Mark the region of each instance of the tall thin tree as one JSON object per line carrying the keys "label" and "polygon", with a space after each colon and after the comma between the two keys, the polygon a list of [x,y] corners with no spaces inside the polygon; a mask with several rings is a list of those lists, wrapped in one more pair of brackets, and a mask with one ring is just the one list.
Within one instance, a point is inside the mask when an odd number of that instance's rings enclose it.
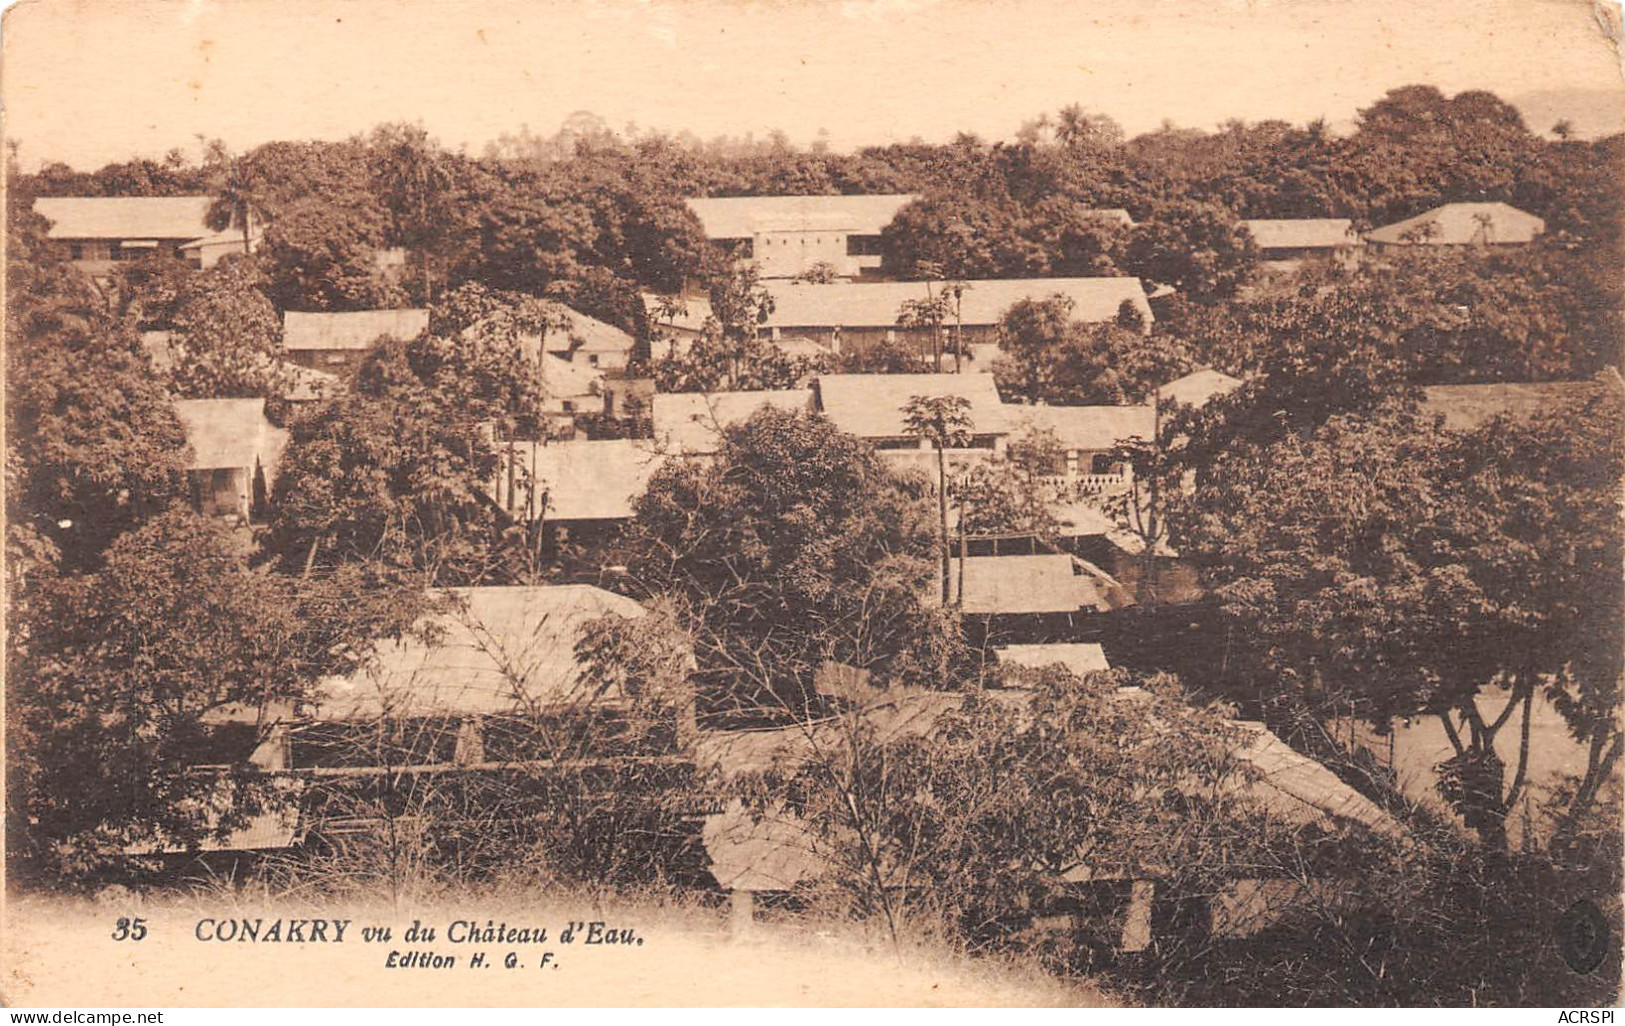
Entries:
{"label": "tall thin tree", "polygon": [[[903,409],[905,427],[908,435],[930,441],[936,452],[938,473],[939,539],[942,602],[946,606],[954,601],[951,574],[952,569],[947,517],[947,488],[945,450],[950,447],[962,448],[970,444],[974,429],[969,400],[961,396],[912,396]],[[961,563],[960,602],[963,588],[964,543],[962,538],[960,548]]]}

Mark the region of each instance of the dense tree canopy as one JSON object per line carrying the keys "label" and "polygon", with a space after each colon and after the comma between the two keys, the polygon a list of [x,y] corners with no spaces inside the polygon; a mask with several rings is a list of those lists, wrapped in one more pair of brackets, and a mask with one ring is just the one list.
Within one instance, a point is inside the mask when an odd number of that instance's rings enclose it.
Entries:
{"label": "dense tree canopy", "polygon": [[6,321],[8,550],[28,563],[62,557],[68,566],[92,566],[112,537],[165,506],[184,492],[185,438],[167,394],[142,353],[132,325],[117,315],[87,281],[56,258],[55,249],[44,242],[41,219],[14,209],[8,237],[8,305]]}
{"label": "dense tree canopy", "polygon": [[1048,298],[1020,300],[1005,312],[997,329],[1001,356],[993,367],[1002,394],[1008,400],[1055,405],[1112,405],[1142,402],[1153,389],[1188,372],[1192,367],[1181,343],[1165,333],[1148,339],[1137,327],[1139,313],[1127,304],[1115,323],[1089,323],[1073,320],[1071,300],[1059,295]]}
{"label": "dense tree canopy", "polygon": [[170,388],[178,397],[192,399],[259,397],[280,398],[286,393],[290,380],[283,366],[284,354],[280,316],[262,290],[266,280],[253,262],[234,256],[189,279],[178,291],[170,319],[172,329],[167,339],[170,358]]}
{"label": "dense tree canopy", "polygon": [[[13,633],[8,658],[8,834],[19,871],[71,875],[96,869],[113,857],[185,849],[240,828],[274,796],[267,781],[252,775],[225,778],[180,772],[187,764],[243,761],[274,723],[324,676],[354,670],[376,636],[402,631],[413,617],[412,597],[379,590],[358,573],[304,581],[247,568],[243,537],[184,508],[172,508],[116,539],[98,572],[52,577],[37,583],[24,636]],[[208,719],[230,704],[259,714],[246,720],[247,737],[222,742]]]}
{"label": "dense tree canopy", "polygon": [[[1322,715],[1342,711],[1384,726],[1395,716],[1437,716],[1460,746],[1450,794],[1471,825],[1493,838],[1524,787],[1527,746],[1506,782],[1493,748],[1494,734],[1507,723],[1525,724],[1537,689],[1551,693],[1596,763],[1618,756],[1618,730],[1613,721],[1620,680],[1618,629],[1600,622],[1618,620],[1621,539],[1616,492],[1625,464],[1619,396],[1603,394],[1580,408],[1555,410],[1525,425],[1499,420],[1463,436],[1440,432],[1396,401],[1364,413],[1336,413],[1314,428],[1235,453],[1208,473],[1180,505],[1178,539],[1184,553],[1199,560],[1228,618],[1252,641],[1276,696]],[[1480,699],[1500,694],[1487,717]]]}
{"label": "dense tree canopy", "polygon": [[881,680],[936,684],[942,660],[951,656],[950,628],[941,610],[928,605],[933,588],[934,512],[925,482],[897,479],[864,442],[840,432],[822,416],[764,408],[728,434],[716,463],[670,462],[657,473],[637,505],[624,560],[640,593],[677,595],[685,602],[697,650],[702,697],[716,706],[783,712],[803,708],[820,665],[832,661],[871,671]]}

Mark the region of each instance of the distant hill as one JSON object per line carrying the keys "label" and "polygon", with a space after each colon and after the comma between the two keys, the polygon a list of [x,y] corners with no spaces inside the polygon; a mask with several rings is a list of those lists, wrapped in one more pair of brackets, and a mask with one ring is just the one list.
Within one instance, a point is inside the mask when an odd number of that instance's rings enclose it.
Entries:
{"label": "distant hill", "polygon": [[1539,90],[1509,98],[1520,111],[1529,130],[1547,137],[1553,125],[1565,118],[1572,123],[1577,138],[1597,138],[1625,131],[1625,81],[1617,89],[1573,88]]}

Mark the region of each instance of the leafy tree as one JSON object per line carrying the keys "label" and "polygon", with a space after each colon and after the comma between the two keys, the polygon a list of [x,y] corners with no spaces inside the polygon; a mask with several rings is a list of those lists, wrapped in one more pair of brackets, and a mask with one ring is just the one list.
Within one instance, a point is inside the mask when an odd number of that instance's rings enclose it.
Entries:
{"label": "leafy tree", "polygon": [[497,568],[493,547],[497,541],[496,515],[483,490],[496,468],[496,456],[482,432],[489,410],[462,401],[456,390],[440,387],[416,373],[406,343],[388,342],[369,355],[346,394],[291,422],[291,437],[274,489],[274,515],[267,546],[288,569],[382,561],[397,572],[439,584],[474,583]]}
{"label": "leafy tree", "polygon": [[544,414],[545,384],[542,377],[543,343],[548,334],[568,331],[573,324],[569,309],[556,302],[518,293],[490,290],[476,284],[466,284],[445,295],[443,302],[430,310],[430,331],[406,343],[405,352],[414,375],[434,388],[443,399],[471,416],[490,419],[508,437],[539,438],[545,434]]}
{"label": "leafy tree", "polygon": [[792,282],[799,284],[829,284],[839,281],[842,277],[838,268],[832,263],[825,261],[818,261],[804,269]]}
{"label": "leafy tree", "polygon": [[93,566],[110,540],[184,494],[185,436],[167,395],[149,367],[129,322],[117,319],[91,283],[61,261],[45,241],[43,219],[14,209],[8,219],[6,354],[9,391],[6,404],[8,548],[16,557],[18,545],[38,559],[61,559],[66,567]]}
{"label": "leafy tree", "polygon": [[173,321],[176,306],[183,292],[201,272],[191,264],[167,254],[155,253],[137,260],[118,263],[102,285],[110,304],[119,315],[131,318],[139,327],[158,329],[169,327]]}
{"label": "leafy tree", "polygon": [[[655,368],[656,387],[665,392],[776,390],[797,387],[814,369],[811,360],[790,356],[760,337],[761,327],[771,314],[773,301],[767,290],[759,285],[756,269],[746,266],[719,277],[711,286],[711,314],[685,353],[659,362]],[[657,353],[666,347],[659,339],[651,346]]]}
{"label": "leafy tree", "polygon": [[420,125],[390,124],[375,126],[367,144],[374,161],[376,178],[381,184],[383,201],[392,215],[391,239],[415,252],[422,274],[422,300],[426,305],[434,300],[433,284],[436,265],[443,261],[457,218],[458,194],[454,189],[457,179],[448,156]]}
{"label": "leafy tree", "polygon": [[377,261],[377,254],[388,244],[389,217],[367,197],[343,205],[327,197],[304,197],[285,204],[266,228],[262,248],[264,264],[271,280],[270,295],[279,308],[336,312],[397,307],[405,304],[405,292],[386,278]]}
{"label": "leafy tree", "polygon": [[695,642],[702,707],[805,713],[816,672],[827,661],[873,672],[879,680],[933,682],[956,648],[956,628],[942,609],[933,609],[924,598],[933,572],[929,501],[923,481],[896,479],[866,443],[840,432],[820,415],[763,408],[744,424],[728,429],[722,451],[714,464],[669,461],[651,480],[625,536],[623,559],[640,594],[670,596],[681,602],[685,625]]}
{"label": "leafy tree", "polygon": [[1031,234],[1049,255],[1048,273],[1055,276],[1095,277],[1120,275],[1119,263],[1130,229],[1076,200],[1060,196],[1043,199],[1033,209]]}
{"label": "leafy tree", "polygon": [[[904,924],[931,924],[975,950],[1036,954],[1056,969],[1079,971],[1111,953],[1123,929],[1120,919],[1091,913],[1070,881],[1081,879],[1154,879],[1165,902],[1215,893],[1230,875],[1288,863],[1301,851],[1310,862],[1340,851],[1345,865],[1358,864],[1359,848],[1312,830],[1295,831],[1251,797],[1247,786],[1256,776],[1236,753],[1244,737],[1219,709],[1196,709],[1166,675],[1137,680],[1120,671],[1078,678],[1060,667],[1006,672],[1007,683],[1022,690],[969,689],[961,696],[910,694],[891,700],[898,708],[854,709],[832,722],[807,728],[786,748],[794,754],[735,781],[735,790],[757,815],[796,822],[808,835],[804,845],[822,857],[823,876],[805,891],[846,911],[880,918],[896,938]],[[1045,932],[1034,920],[1064,908],[1074,913],[1070,930]],[[1125,697],[1118,688],[1140,683],[1140,697]]]}
{"label": "leafy tree", "polygon": [[[29,876],[72,877],[95,873],[132,855],[186,847],[225,837],[280,797],[273,784],[246,766],[249,753],[274,725],[280,708],[306,697],[321,677],[357,669],[374,636],[405,627],[414,605],[410,596],[383,593],[354,574],[306,582],[248,569],[240,535],[179,507],[157,516],[113,542],[99,571],[64,575],[43,583],[28,612],[25,637],[8,651],[8,837],[15,866]],[[210,716],[229,705],[257,712],[244,738],[223,741],[211,731]],[[182,772],[189,764],[233,763],[232,771],[220,776]]]}
{"label": "leafy tree", "polygon": [[1075,103],[1063,108],[1057,113],[1054,123],[1054,133],[1056,144],[1069,149],[1096,148],[1109,148],[1121,145],[1124,140],[1123,129],[1110,116],[1100,113],[1092,113]]}
{"label": "leafy tree", "polygon": [[893,373],[926,373],[931,371],[931,364],[903,337],[892,336],[862,347],[856,347],[839,354],[837,361],[840,373],[888,374]]}
{"label": "leafy tree", "polygon": [[1153,397],[1152,404],[1155,414],[1151,436],[1120,439],[1110,452],[1112,460],[1129,468],[1127,489],[1100,493],[1093,498],[1096,504],[1123,530],[1135,539],[1139,549],[1142,604],[1154,613],[1158,603],[1158,562],[1168,538],[1170,506],[1176,503],[1186,467],[1181,458],[1181,425],[1186,418],[1172,401]]}
{"label": "leafy tree", "polygon": [[1230,211],[1215,204],[1173,200],[1155,207],[1150,215],[1137,224],[1119,263],[1128,273],[1157,284],[1171,286],[1198,303],[1228,299],[1251,278],[1257,265],[1256,247]]}
{"label": "leafy tree", "polygon": [[281,323],[274,307],[261,290],[267,280],[252,261],[240,257],[223,260],[213,268],[187,281],[176,297],[169,343],[173,362],[169,387],[181,398],[196,399],[253,397],[281,398],[291,382],[284,366]]}
{"label": "leafy tree", "polygon": [[1023,234],[1025,215],[1014,201],[969,195],[932,194],[903,208],[881,234],[887,271],[907,280],[936,276],[967,280],[1031,276],[1042,272],[1047,261],[1044,252]]}
{"label": "leafy tree", "polygon": [[1188,362],[1178,350],[1165,344],[1166,335],[1149,342],[1136,328],[1075,321],[1072,316],[1073,304],[1067,297],[1058,295],[1045,299],[1024,299],[1012,305],[1001,318],[998,335],[1002,358],[993,367],[1002,393],[1014,399],[1058,405],[1110,405],[1141,399],[1155,386],[1176,376]]}
{"label": "leafy tree", "polygon": [[266,186],[259,169],[251,160],[232,155],[222,140],[215,139],[205,145],[204,173],[210,180],[216,199],[208,213],[208,226],[218,232],[235,227],[242,233],[243,253],[249,253],[255,224],[264,219],[267,205]]}
{"label": "leafy tree", "polygon": [[[1539,418],[1525,428],[1500,421],[1462,438],[1439,435],[1395,404],[1368,414],[1337,414],[1306,435],[1290,434],[1227,461],[1188,496],[1179,515],[1181,551],[1200,562],[1229,619],[1258,645],[1258,656],[1284,704],[1318,715],[1356,715],[1384,727],[1395,716],[1436,716],[1459,749],[1443,768],[1446,795],[1489,843],[1505,844],[1505,817],[1525,789],[1531,705],[1538,690],[1547,692],[1591,754],[1585,802],[1595,795],[1596,776],[1618,750],[1619,664],[1613,627],[1620,600],[1616,573],[1621,541],[1614,486],[1625,466],[1617,398],[1602,398],[1586,408]],[[1523,735],[1509,782],[1493,742],[1512,723]]]}
{"label": "leafy tree", "polygon": [[943,326],[953,313],[954,303],[946,293],[936,295],[927,284],[927,298],[906,300],[900,306],[897,318],[898,326],[905,329],[925,332],[931,340],[932,371],[937,374],[942,372]]}

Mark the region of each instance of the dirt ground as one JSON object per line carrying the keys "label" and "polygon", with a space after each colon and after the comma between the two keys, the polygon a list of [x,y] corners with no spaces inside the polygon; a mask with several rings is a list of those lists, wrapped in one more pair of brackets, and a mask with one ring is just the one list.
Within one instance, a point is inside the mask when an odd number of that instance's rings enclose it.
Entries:
{"label": "dirt ground", "polygon": [[[280,902],[272,906],[222,899],[104,897],[100,901],[15,898],[6,903],[0,949],[4,964],[0,1001],[14,1007],[359,1006],[1099,1006],[1107,1003],[1091,986],[1055,980],[1030,970],[919,949],[898,953],[857,933],[757,922],[741,935],[713,914],[697,911],[571,908],[546,909],[526,902],[468,908],[331,908]],[[450,941],[446,930],[456,920],[548,929],[546,943]],[[387,967],[392,953],[427,952],[456,958],[447,968]],[[584,934],[594,920],[633,931],[630,943],[587,945]],[[223,921],[259,920],[259,941],[215,940]],[[310,942],[311,919],[348,920],[342,942]],[[143,918],[145,938],[115,940],[119,919]],[[266,941],[278,919],[284,937],[300,919],[301,942]],[[435,940],[405,941],[414,919],[435,930]],[[561,944],[559,931],[571,921],[581,924],[573,941]],[[366,939],[367,927],[389,927],[390,940]],[[484,952],[485,965],[470,966],[476,952]],[[516,954],[517,967],[504,967],[507,954]]]}

